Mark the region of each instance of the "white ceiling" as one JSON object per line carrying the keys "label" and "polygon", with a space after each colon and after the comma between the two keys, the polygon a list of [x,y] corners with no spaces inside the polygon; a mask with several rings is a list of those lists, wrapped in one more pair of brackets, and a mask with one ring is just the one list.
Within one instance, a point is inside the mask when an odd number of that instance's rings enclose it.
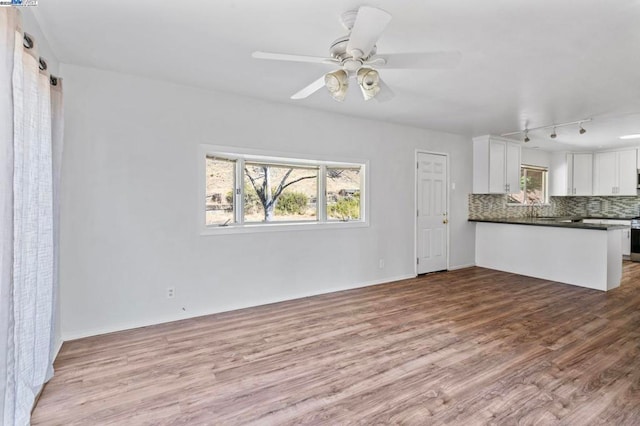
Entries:
{"label": "white ceiling", "polygon": [[[289,104],[473,136],[506,133],[528,127],[592,118],[585,135],[579,136],[576,126],[558,130],[558,138],[553,142],[546,131],[531,132],[532,141],[526,146],[548,149],[591,149],[626,145],[617,138],[623,134],[640,132],[640,0],[439,0],[423,1],[373,0],[365,3],[348,0],[191,0],[186,2],[147,0],[58,0],[40,2],[35,14],[60,61],[241,94]],[[341,13],[364,4],[382,8],[393,14],[393,20],[378,43],[378,53],[458,50],[464,57],[455,70],[434,71],[383,70],[380,75],[398,95],[388,103],[364,102],[354,86],[343,104],[335,102],[323,89],[305,100],[291,101],[289,96],[333,68],[327,65],[256,60],[249,55],[256,50],[320,56],[327,56],[330,43],[345,32],[338,19]]]}

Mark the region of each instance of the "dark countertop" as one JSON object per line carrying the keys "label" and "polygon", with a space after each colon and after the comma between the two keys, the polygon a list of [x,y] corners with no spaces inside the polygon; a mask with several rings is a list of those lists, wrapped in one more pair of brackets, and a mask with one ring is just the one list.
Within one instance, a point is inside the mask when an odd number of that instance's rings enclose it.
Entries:
{"label": "dark countertop", "polygon": [[631,220],[638,216],[635,216],[621,217],[601,216],[581,216],[580,219],[591,219],[612,220]]}
{"label": "dark countertop", "polygon": [[[546,217],[538,218],[507,218],[485,219],[469,219],[470,222],[500,223],[505,224],[529,225],[538,226],[544,226],[568,228],[602,230],[625,229],[629,226],[621,225],[593,224],[578,222],[568,222],[571,220],[577,220],[584,219],[581,217]],[[598,218],[592,216],[587,219],[627,220],[622,218]]]}

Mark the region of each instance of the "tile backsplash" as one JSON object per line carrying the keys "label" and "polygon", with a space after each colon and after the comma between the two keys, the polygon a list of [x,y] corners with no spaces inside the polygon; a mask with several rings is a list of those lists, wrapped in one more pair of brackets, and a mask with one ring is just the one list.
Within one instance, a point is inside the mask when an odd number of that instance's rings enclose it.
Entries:
{"label": "tile backsplash", "polygon": [[469,194],[469,219],[519,218],[533,215],[540,216],[587,216],[616,218],[621,217],[633,217],[640,216],[640,196],[570,196],[550,197],[550,205],[536,206],[521,206],[508,203],[508,196],[504,194]]}
{"label": "tile backsplash", "polygon": [[640,197],[636,196],[600,196],[564,197],[551,197],[551,203],[555,206],[558,216],[577,216],[616,217],[635,217],[640,216]]}

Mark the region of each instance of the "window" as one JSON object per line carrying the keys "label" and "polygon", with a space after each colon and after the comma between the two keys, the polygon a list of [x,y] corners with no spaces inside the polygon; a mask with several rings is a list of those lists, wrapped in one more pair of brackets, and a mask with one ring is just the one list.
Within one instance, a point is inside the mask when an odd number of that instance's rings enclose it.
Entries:
{"label": "window", "polygon": [[544,167],[531,166],[527,165],[521,165],[520,186],[520,193],[509,194],[509,202],[526,205],[537,204],[543,204],[548,202],[547,193],[548,195],[548,184],[547,180],[548,176],[548,169]]}
{"label": "window", "polygon": [[360,168],[344,168],[326,167],[326,190],[327,216],[328,220],[356,220],[360,219],[360,208],[361,210],[360,197],[361,179]]}
{"label": "window", "polygon": [[318,168],[268,164],[260,163],[245,162],[244,171],[244,222],[301,221],[317,221]]}
{"label": "window", "polygon": [[305,224],[313,226],[349,223],[364,223],[365,214],[364,191],[365,164],[334,162],[233,153],[210,152],[205,148],[206,165],[204,219],[205,228],[223,233],[231,230],[267,228],[276,226]]}
{"label": "window", "polygon": [[217,225],[226,224],[234,221],[235,215],[234,207],[235,177],[236,161],[213,157],[206,157],[206,203],[205,207],[206,213],[206,221],[207,225]]}

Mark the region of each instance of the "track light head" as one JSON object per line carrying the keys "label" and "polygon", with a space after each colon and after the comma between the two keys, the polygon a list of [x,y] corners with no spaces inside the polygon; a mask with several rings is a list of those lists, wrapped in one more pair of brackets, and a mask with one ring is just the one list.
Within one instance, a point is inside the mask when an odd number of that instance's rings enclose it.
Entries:
{"label": "track light head", "polygon": [[582,134],[586,133],[586,131],[582,126],[582,124],[580,124],[579,134],[581,134],[582,136]]}
{"label": "track light head", "polygon": [[554,139],[558,136],[557,135],[555,127],[554,126],[553,131],[550,136],[550,138]]}

